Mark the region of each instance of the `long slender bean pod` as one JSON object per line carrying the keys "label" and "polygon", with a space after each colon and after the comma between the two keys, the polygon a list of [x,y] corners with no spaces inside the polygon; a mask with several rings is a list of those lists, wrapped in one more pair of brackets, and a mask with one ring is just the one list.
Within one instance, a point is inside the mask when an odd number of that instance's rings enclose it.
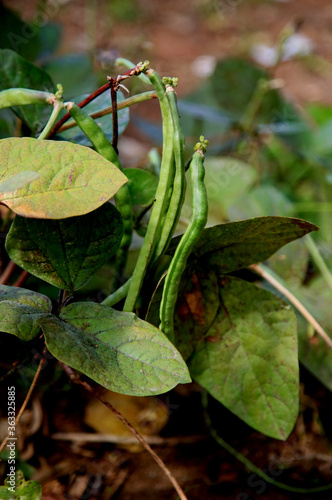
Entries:
{"label": "long slender bean pod", "polygon": [[13,106],[22,105],[37,104],[35,103],[53,104],[53,100],[55,97],[53,93],[48,92],[22,88],[10,88],[12,89],[7,89],[0,92],[0,109]]}
{"label": "long slender bean pod", "polygon": [[[118,157],[113,147],[110,143],[102,130],[94,120],[82,109],[74,103],[70,103],[67,107],[67,109],[78,125],[92,143],[99,154],[116,165],[121,171],[122,169]],[[125,183],[114,196],[116,205],[122,217],[124,226],[124,231],[120,247],[116,259],[116,265],[117,274],[122,275],[126,263],[129,247],[131,243],[133,230],[132,209],[130,194],[127,186]],[[115,281],[118,282],[117,278]]]}
{"label": "long slender bean pod", "polygon": [[152,69],[148,69],[147,74],[157,93],[161,109],[163,125],[163,149],[160,176],[154,204],[144,240],[139,255],[132,278],[131,285],[125,303],[123,310],[129,312],[134,310],[137,299],[140,292],[144,277],[151,258],[153,249],[159,235],[161,228],[161,221],[167,209],[167,202],[174,175],[173,156],[173,125],[170,113],[169,103],[165,93],[165,87],[158,73]]}
{"label": "long slender bean pod", "polygon": [[174,342],[174,314],[176,302],[178,294],[178,289],[183,272],[186,266],[187,260],[195,244],[199,238],[205,225],[207,220],[208,210],[207,196],[204,181],[205,170],[204,169],[204,152],[206,142],[202,136],[201,141],[195,147],[195,151],[190,166],[192,196],[193,202],[193,212],[188,226],[175,252],[166,276],[160,307],[160,329],[166,334],[170,341]]}
{"label": "long slender bean pod", "polygon": [[173,148],[175,160],[175,175],[173,185],[172,193],[168,210],[164,221],[163,222],[161,234],[154,251],[153,262],[156,262],[166,249],[172,237],[178,222],[185,195],[185,173],[183,151],[184,140],[180,123],[175,91],[172,85],[166,85],[166,95],[169,102],[173,126]]}

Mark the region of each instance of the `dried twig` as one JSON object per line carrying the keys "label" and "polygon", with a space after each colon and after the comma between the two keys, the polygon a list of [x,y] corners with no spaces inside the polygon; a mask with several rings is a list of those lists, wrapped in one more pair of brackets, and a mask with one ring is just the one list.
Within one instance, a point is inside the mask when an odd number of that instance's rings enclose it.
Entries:
{"label": "dried twig", "polygon": [[139,433],[125,418],[121,413],[117,410],[107,401],[104,398],[99,392],[88,383],[84,381],[69,367],[63,363],[61,363],[62,367],[69,377],[73,382],[83,386],[85,389],[96,397],[116,415],[124,424],[136,438],[140,443],[150,454],[160,467],[167,476],[180,497],[180,500],[188,500],[180,486],[173,475],[169,470],[164,463],[160,458],[152,449],[143,437]]}
{"label": "dried twig", "polygon": [[[73,432],[59,432],[49,436],[55,440],[59,440],[77,442],[98,442],[105,443],[128,444],[134,444],[137,442],[137,438],[133,436],[120,435],[116,434],[103,434],[95,433]],[[165,438],[158,436],[144,436],[145,441],[151,445],[166,446],[175,446],[179,444],[192,444],[206,439],[209,436],[203,435],[184,436]]]}
{"label": "dried twig", "polygon": [[249,267],[267,281],[277,290],[285,296],[289,301],[309,323],[313,326],[315,330],[329,347],[332,348],[332,340],[321,326],[315,319],[311,314],[295,296],[285,287],[276,279],[268,272],[259,265],[256,264]]}
{"label": "dried twig", "polygon": [[[33,390],[36,384],[38,378],[43,366],[46,361],[44,355],[41,359],[37,370],[31,385],[24,401],[19,412],[16,417],[15,422],[15,427],[19,422],[21,417],[30,399]],[[10,436],[9,432],[8,434],[0,446],[0,453],[4,448]],[[46,349],[45,347],[43,355]]]}

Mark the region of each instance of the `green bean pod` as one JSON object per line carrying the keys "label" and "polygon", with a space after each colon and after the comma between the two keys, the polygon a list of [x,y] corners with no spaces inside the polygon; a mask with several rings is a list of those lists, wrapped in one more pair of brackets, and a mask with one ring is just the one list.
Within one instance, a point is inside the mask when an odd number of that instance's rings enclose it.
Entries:
{"label": "green bean pod", "polygon": [[194,154],[190,164],[191,184],[193,204],[193,212],[188,226],[176,250],[168,270],[164,285],[159,314],[160,316],[160,324],[159,328],[166,334],[170,341],[174,342],[174,314],[178,293],[178,289],[182,275],[185,269],[188,258],[195,244],[198,240],[207,221],[208,209],[207,196],[204,181],[205,170],[203,161],[204,155],[202,150],[198,149]]}
{"label": "green bean pod", "polygon": [[[122,170],[118,157],[113,147],[110,143],[102,130],[94,120],[82,109],[73,102],[66,106],[69,112],[84,133],[92,143],[98,153],[106,159],[110,161]],[[115,200],[116,206],[120,213],[123,220],[124,227],[124,231],[119,251],[117,253],[115,267],[119,276],[121,277],[127,260],[128,251],[132,240],[133,227],[131,199],[128,187],[125,183],[114,196]],[[121,280],[115,279],[116,282]]]}
{"label": "green bean pod", "polygon": [[161,223],[166,213],[169,200],[169,195],[174,176],[173,153],[173,125],[169,107],[169,103],[165,93],[165,87],[158,73],[152,69],[149,69],[147,74],[156,91],[159,101],[162,115],[163,129],[163,149],[160,176],[154,204],[151,214],[143,244],[141,248],[123,310],[129,312],[133,311],[142,286],[143,280],[150,262],[154,246],[155,246],[161,231]]}
{"label": "green bean pod", "polygon": [[171,197],[168,210],[162,225],[161,233],[154,251],[153,262],[156,263],[158,259],[164,252],[167,248],[176,228],[179,218],[184,199],[186,184],[183,151],[184,140],[179,118],[175,91],[171,85],[166,85],[166,95],[169,102],[173,126],[173,148],[175,160],[175,173]]}
{"label": "green bean pod", "polygon": [[10,88],[12,89],[7,89],[0,92],[0,109],[13,106],[22,105],[36,104],[37,103],[52,104],[55,97],[52,93],[44,91],[35,90],[22,88]]}

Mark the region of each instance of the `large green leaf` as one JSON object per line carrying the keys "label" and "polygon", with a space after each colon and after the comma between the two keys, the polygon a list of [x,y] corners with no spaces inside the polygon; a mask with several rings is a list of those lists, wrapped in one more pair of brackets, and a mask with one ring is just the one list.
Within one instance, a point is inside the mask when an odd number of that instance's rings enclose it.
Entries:
{"label": "large green leaf", "polygon": [[17,174],[27,170],[37,172],[41,177],[29,185],[9,193],[0,194],[0,201],[19,215],[38,218],[60,219],[85,214],[99,207],[114,195],[126,181],[124,174],[113,164],[89,148],[66,142],[42,141],[30,138],[9,138],[0,141],[0,154],[2,162],[0,169],[0,183]]}
{"label": "large green leaf", "polygon": [[158,177],[145,170],[137,168],[127,168],[123,171],[128,179],[128,186],[133,206],[134,205],[140,205],[147,206],[153,202],[158,184]]}
{"label": "large green leaf", "polygon": [[[201,237],[194,249],[194,253],[197,258],[203,256],[204,261],[208,260],[211,265],[217,265],[220,270],[224,273],[229,273],[255,263],[264,261],[268,258],[284,245],[311,232],[319,229],[317,226],[301,219],[282,217],[272,217],[261,217],[235,222],[228,223],[212,227],[206,228],[203,232]],[[178,240],[177,238],[173,240],[171,249],[174,247]]]}
{"label": "large green leaf", "polygon": [[205,335],[203,340],[198,343],[196,349],[189,362],[190,371],[193,378],[206,389],[219,401],[248,424],[266,435],[285,440],[292,430],[298,414],[298,402],[299,380],[297,350],[296,317],[291,307],[273,295],[246,282],[234,278],[220,277],[221,306],[219,314]]}
{"label": "large green leaf", "polygon": [[[217,158],[219,157],[214,157],[205,159],[205,183],[209,205],[209,225],[217,224],[228,218],[227,213],[228,208],[232,203],[237,203],[239,199],[246,199],[247,195],[243,196],[257,180],[258,176],[255,168],[251,165],[235,158],[229,157]],[[188,187],[186,198],[186,205],[192,206],[190,189]],[[251,216],[248,213],[246,217]]]}
{"label": "large green leaf", "polygon": [[123,225],[121,217],[116,208],[110,203],[105,203],[102,207],[86,215],[57,220],[44,220],[25,218],[17,215],[6,238],[6,249],[11,259],[30,273],[59,288],[72,291],[82,287],[88,280],[119,248],[123,232]]}
{"label": "large green leaf", "polygon": [[91,55],[87,53],[69,53],[55,57],[49,58],[43,66],[44,70],[57,82],[61,82],[64,90],[64,98],[66,101],[71,100],[77,96],[95,90],[98,86],[98,80],[94,70],[94,65]]}
{"label": "large green leaf", "polygon": [[0,301],[9,301],[41,309],[46,312],[50,311],[52,307],[52,303],[48,297],[44,295],[27,289],[4,285],[0,285]]}
{"label": "large green leaf", "polygon": [[51,353],[61,361],[82,372],[103,386],[116,392],[139,396],[164,393],[180,383],[187,383],[191,381],[187,367],[179,353],[162,332],[150,324],[138,318],[132,313],[119,312],[109,307],[94,303],[85,302],[72,304],[65,308],[61,314],[59,319],[52,315],[42,318],[39,322],[45,335],[47,345]]}
{"label": "large green leaf", "polygon": [[[99,111],[108,107],[112,106],[110,92],[105,92],[84,107],[84,111],[89,114]],[[76,127],[67,130],[59,134],[59,136],[66,140],[75,142],[81,145],[88,146],[93,146],[90,141],[77,125]],[[95,122],[100,126],[111,143],[113,134],[113,122],[112,115],[109,114],[99,118]],[[125,108],[118,111],[118,135],[122,134],[126,128],[129,122],[129,109]],[[72,99],[77,104],[87,97],[88,93]],[[117,101],[118,103],[122,102],[125,98],[121,91],[117,91]]]}
{"label": "large green leaf", "polygon": [[245,196],[240,199],[235,200],[234,205],[229,208],[229,215],[232,220],[239,220],[243,218],[265,216],[285,216],[287,217],[293,215],[295,210],[292,203],[282,191],[271,185],[264,184],[247,191]]}
{"label": "large green leaf", "polygon": [[41,317],[50,312],[52,308],[52,304],[48,297],[33,291],[15,287],[0,285],[0,330],[4,332],[12,334],[24,341],[28,341],[35,337],[40,332],[40,327],[37,322]]}
{"label": "large green leaf", "polygon": [[[54,92],[56,89],[49,75],[43,70],[34,65],[13,51],[8,49],[0,50],[0,90],[12,88],[27,88],[37,90],[42,90],[50,92]],[[31,130],[34,135],[44,126],[51,112],[50,106],[45,104],[34,104],[26,106],[17,106],[12,108],[15,112]]]}
{"label": "large green leaf", "polygon": [[7,8],[1,3],[0,8],[0,47],[3,49],[11,49],[32,61],[36,59],[41,46],[41,41],[39,37],[40,28],[39,23],[29,24],[26,20],[24,21],[13,11]]}
{"label": "large green leaf", "polygon": [[[187,268],[182,276],[178,289],[178,296],[175,309],[174,317],[175,345],[185,360],[187,360],[194,350],[198,342],[208,330],[218,314],[220,303],[218,282],[216,274],[212,269],[207,269],[201,266],[196,265],[194,270]],[[159,312],[162,295],[162,283],[153,294],[153,299],[149,307],[148,321],[157,327],[160,323]]]}

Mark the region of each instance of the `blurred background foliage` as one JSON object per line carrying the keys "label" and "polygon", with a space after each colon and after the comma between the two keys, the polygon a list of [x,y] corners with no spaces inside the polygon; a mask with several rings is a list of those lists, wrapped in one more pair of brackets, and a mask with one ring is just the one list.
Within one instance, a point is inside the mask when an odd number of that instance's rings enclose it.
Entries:
{"label": "blurred background foliage", "polygon": [[[143,0],[71,0],[8,1],[0,3],[0,48],[13,50],[47,72],[53,83],[62,83],[66,100],[91,92],[106,81],[106,75],[116,75],[122,69],[113,67],[116,57],[126,57],[136,63],[147,58],[158,73],[180,77],[178,90],[179,108],[188,152],[201,133],[210,140],[210,146],[206,160],[206,184],[209,197],[209,224],[267,215],[301,217],[320,226],[319,232],[286,246],[265,263],[313,315],[331,337],[332,333],[332,138],[332,98],[330,90],[332,83],[332,6],[327,1],[281,2],[270,0],[182,0],[163,2]],[[135,167],[150,173],[150,178],[133,171],[130,180],[137,218],[137,234],[132,250],[134,259],[147,218],[140,215],[153,197],[161,143],[161,131],[158,103],[151,102],[135,106],[123,119],[119,147],[123,167]],[[332,353],[303,318],[299,317],[299,342],[300,362],[332,392]],[[98,300],[109,285],[112,268],[111,263],[104,266],[80,293]],[[12,111],[4,110],[0,112],[0,138],[28,133],[25,126],[19,127],[19,118]],[[30,276],[27,286],[51,295],[48,285]],[[179,228],[180,233],[190,216],[190,195],[187,195]],[[143,200],[139,194],[139,184],[147,181],[149,196]],[[129,84],[131,94],[147,89],[136,81]],[[2,78],[1,89],[10,88],[11,82]],[[72,133],[69,140],[77,140]]]}

